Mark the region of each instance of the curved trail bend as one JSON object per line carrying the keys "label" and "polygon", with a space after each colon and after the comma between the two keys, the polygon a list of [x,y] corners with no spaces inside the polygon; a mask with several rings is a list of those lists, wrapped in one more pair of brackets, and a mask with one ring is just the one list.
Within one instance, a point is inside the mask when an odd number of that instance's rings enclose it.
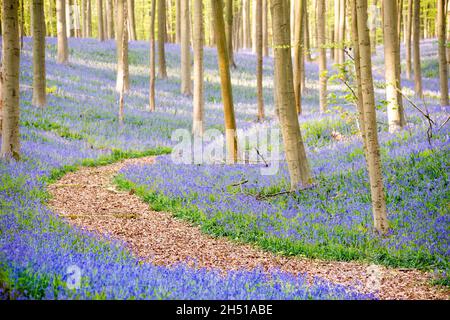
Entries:
{"label": "curved trail bend", "polygon": [[[224,238],[215,238],[201,232],[199,228],[179,219],[174,218],[170,213],[152,211],[149,206],[133,194],[117,190],[112,180],[119,170],[129,164],[154,163],[155,157],[132,159],[101,167],[84,167],[75,172],[69,173],[48,188],[52,198],[49,203],[54,212],[65,218],[72,224],[100,234],[108,234],[125,242],[132,252],[141,258],[157,265],[170,265],[181,261],[196,267],[216,268],[226,271],[240,268],[249,269],[261,267],[265,270],[275,268],[296,274],[306,272],[311,280],[316,275],[335,283],[354,286],[366,292],[365,285],[368,280],[367,264],[359,262],[347,262],[325,261],[295,257],[283,257],[262,250],[252,245],[236,243]],[[382,299],[449,299],[449,292],[429,285],[431,275],[420,271],[380,267],[382,275],[381,289],[378,296]]]}

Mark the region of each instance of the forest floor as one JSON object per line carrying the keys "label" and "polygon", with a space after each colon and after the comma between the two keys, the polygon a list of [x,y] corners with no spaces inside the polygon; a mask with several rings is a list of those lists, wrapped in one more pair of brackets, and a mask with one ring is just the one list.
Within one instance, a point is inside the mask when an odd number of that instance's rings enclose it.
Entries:
{"label": "forest floor", "polygon": [[[52,196],[48,206],[72,224],[103,236],[108,235],[121,240],[140,258],[156,265],[170,266],[179,263],[187,263],[190,267],[213,269],[224,271],[244,269],[248,270],[259,268],[265,271],[276,269],[296,275],[305,273],[309,282],[316,276],[335,283],[354,287],[361,292],[374,294],[381,299],[447,299],[450,293],[442,288],[430,285],[432,274],[412,269],[391,268],[360,262],[345,262],[282,256],[262,250],[253,245],[241,243],[220,237],[213,237],[202,232],[200,228],[182,220],[176,218],[170,213],[153,210],[134,193],[118,190],[112,180],[118,171],[128,165],[153,164],[156,157],[135,158],[100,167],[87,167],[67,174],[55,183],[48,186],[48,190]],[[370,269],[379,272],[379,288],[372,292]]]}

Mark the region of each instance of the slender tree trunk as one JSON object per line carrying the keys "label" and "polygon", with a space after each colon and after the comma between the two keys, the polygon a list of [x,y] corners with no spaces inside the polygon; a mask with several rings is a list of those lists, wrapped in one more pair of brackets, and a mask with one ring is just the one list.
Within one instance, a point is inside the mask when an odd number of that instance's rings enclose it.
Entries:
{"label": "slender tree trunk", "polygon": [[19,33],[18,6],[19,2],[16,0],[2,0],[2,18],[1,22],[2,26],[2,73],[3,77],[2,94],[3,101],[2,120],[2,128],[0,157],[5,158],[13,158],[19,161],[20,155],[19,126],[19,84],[20,52]]}
{"label": "slender tree trunk", "polygon": [[250,1],[252,0],[243,0],[243,19],[244,39],[244,47],[247,49],[251,47],[251,36],[250,15]]}
{"label": "slender tree trunk", "polygon": [[407,79],[411,79],[411,47],[412,25],[412,20],[413,4],[413,0],[409,0],[408,3],[408,10],[406,26],[405,42],[406,52],[406,58],[405,56],[406,64],[406,75]]}
{"label": "slender tree trunk", "polygon": [[327,81],[328,77],[327,73],[326,54],[325,43],[326,45],[325,34],[325,0],[318,0],[317,3],[318,4],[317,11],[318,16],[317,27],[319,59],[319,78],[320,112],[325,112],[327,109]]}
{"label": "slender tree trunk", "polygon": [[[375,9],[372,13],[373,16],[371,18],[372,24],[370,30],[370,35],[371,51],[372,55],[376,55],[377,35],[377,8],[377,1],[379,0],[372,0],[372,5]],[[394,0],[388,0],[391,1],[396,1]]]}
{"label": "slender tree trunk", "polygon": [[301,115],[301,79],[303,59],[303,42],[302,35],[304,32],[304,8],[305,0],[299,0],[295,2],[296,20],[294,43],[294,59],[293,64],[294,68],[293,72],[294,82],[294,87],[296,106],[297,113]]}
{"label": "slender tree trunk", "polygon": [[[124,95],[127,90],[128,80],[128,29],[127,31],[128,23],[128,14],[127,3],[123,3],[128,0],[117,0],[118,14],[117,13],[118,21],[118,35],[117,40],[121,43],[117,45],[118,49],[118,61],[117,82],[117,86],[121,85],[120,86],[119,110],[118,117],[119,125],[123,125],[124,119]],[[120,27],[123,30],[119,30]]]}
{"label": "slender tree trunk", "polygon": [[165,56],[165,29],[166,17],[165,0],[158,0],[158,57],[158,77],[163,79],[167,78],[167,74]]}
{"label": "slender tree trunk", "polygon": [[189,0],[181,0],[181,6],[180,10],[181,16],[181,93],[188,96],[192,95],[191,76],[191,70],[190,47],[190,23],[189,4]]}
{"label": "slender tree trunk", "polygon": [[262,13],[263,9],[263,0],[256,0],[256,40],[257,62],[257,93],[258,115],[258,121],[263,121],[264,117],[264,110],[263,87],[263,29],[262,31],[263,25]]}
{"label": "slender tree trunk", "polygon": [[202,136],[204,131],[204,107],[203,84],[203,44],[204,40],[203,13],[203,5],[202,0],[194,0],[193,5],[193,21],[194,19],[193,33],[194,66],[194,86],[193,109],[193,132],[194,136]]}
{"label": "slender tree trunk", "polygon": [[149,103],[149,107],[150,111],[155,111],[155,54],[155,27],[156,5],[156,0],[152,0],[151,14],[150,23],[150,70]]}
{"label": "slender tree trunk", "polygon": [[92,37],[92,15],[91,0],[86,0],[87,2],[87,8],[86,17],[87,21],[86,23],[87,37]]}
{"label": "slender tree trunk", "polygon": [[20,48],[23,49],[23,38],[25,34],[24,23],[24,0],[20,0],[20,12],[21,10],[20,19]]}
{"label": "slender tree trunk", "polygon": [[57,14],[57,63],[64,64],[68,62],[68,47],[66,27],[66,23],[65,18],[66,18],[65,9],[65,0],[57,0],[56,4]]}
{"label": "slender tree trunk", "polygon": [[225,33],[225,25],[223,17],[223,0],[211,0],[212,12],[213,13],[215,41],[217,46],[219,71],[221,82],[221,89],[224,108],[225,127],[227,151],[227,163],[237,163],[237,136],[233,102],[231,82],[228,56],[228,52]]}
{"label": "slender tree trunk", "polygon": [[114,12],[112,0],[106,0],[106,9],[107,25],[106,32],[107,30],[107,35],[108,39],[113,39],[115,38],[114,27]]}
{"label": "slender tree trunk", "polygon": [[45,22],[43,0],[34,0],[32,3],[32,20],[33,54],[33,92],[32,105],[39,107],[44,107],[46,104],[46,82],[45,59]]}
{"label": "slender tree trunk", "polygon": [[310,35],[309,20],[309,16],[307,8],[307,5],[305,5],[304,19],[305,19],[304,37],[305,52],[306,58],[307,61],[310,62],[312,61],[310,45]]}
{"label": "slender tree trunk", "polygon": [[344,50],[345,42],[345,17],[346,13],[345,12],[346,0],[340,0],[339,15],[339,30],[338,34],[339,38],[339,48],[338,52],[339,54],[338,63],[340,64],[344,64],[345,60],[345,54]]}
{"label": "slender tree trunk", "polygon": [[333,56],[334,54],[335,63],[339,63],[339,32],[340,12],[340,0],[334,0],[334,48],[333,52],[334,50]]}
{"label": "slender tree trunk", "polygon": [[263,0],[263,55],[264,57],[268,57],[269,55],[269,49],[268,30],[268,1],[270,0]]}
{"label": "slender tree trunk", "polygon": [[276,100],[278,112],[290,178],[291,186],[291,190],[310,186],[312,182],[311,173],[306,155],[299,124],[295,104],[295,99],[293,83],[292,63],[290,46],[289,13],[288,9],[289,3],[284,0],[271,0],[273,42],[275,61],[275,82]]}
{"label": "slender tree trunk", "polygon": [[86,0],[81,0],[81,6],[80,10],[81,18],[81,37],[85,38],[86,36]]}
{"label": "slender tree trunk", "polygon": [[230,65],[232,68],[236,68],[236,65],[234,61],[233,48],[232,41],[233,19],[233,0],[225,0],[226,22],[225,27],[225,31],[227,43],[228,52],[229,56],[229,61]]}
{"label": "slender tree trunk", "polygon": [[180,18],[181,20],[181,11],[180,13],[181,0],[176,0],[176,43],[180,43],[181,41],[181,23]]}
{"label": "slender tree trunk", "polygon": [[127,7],[126,0],[117,0],[117,36],[116,40],[117,46],[117,72],[116,87],[116,91],[120,93],[122,92],[127,93],[129,89],[129,76],[128,53],[128,45],[127,16]]}
{"label": "slender tree trunk", "polygon": [[421,98],[423,97],[422,86],[421,66],[420,57],[420,0],[413,0],[414,4],[413,9],[413,64],[414,72],[415,92],[416,96]]}
{"label": "slender tree trunk", "polygon": [[366,157],[369,175],[374,223],[375,229],[382,234],[386,233],[389,227],[387,218],[387,214],[384,190],[377,130],[375,104],[372,71],[371,54],[369,30],[366,25],[367,19],[367,0],[354,0],[356,7],[357,22],[358,36],[358,43],[353,45],[359,45],[360,65],[360,74],[361,84],[358,86],[361,92],[358,96],[362,97],[362,101],[364,112],[365,132],[367,147],[367,153]]}
{"label": "slender tree trunk", "polygon": [[397,24],[398,38],[398,42],[399,46],[401,42],[401,32],[402,28],[403,6],[403,0],[397,0]]}
{"label": "slender tree trunk", "polygon": [[387,109],[389,128],[390,133],[401,129],[405,124],[403,109],[402,98],[398,91],[401,89],[400,84],[400,71],[398,67],[400,65],[399,44],[399,40],[397,28],[397,5],[396,1],[384,1],[382,6],[383,12],[383,24],[384,46],[385,75],[386,83],[386,93]]}
{"label": "slender tree trunk", "polygon": [[98,40],[100,41],[104,41],[105,39],[105,37],[103,25],[103,0],[97,0],[97,7],[98,33]]}
{"label": "slender tree trunk", "polygon": [[256,53],[256,7],[255,0],[251,1],[250,0],[251,10],[251,43],[252,51],[255,55]]}
{"label": "slender tree trunk", "polygon": [[448,66],[446,56],[446,49],[445,45],[446,39],[446,6],[445,0],[438,0],[437,9],[438,43],[439,65],[440,87],[440,102],[441,106],[445,106],[449,105],[448,82]]}
{"label": "slender tree trunk", "polygon": [[129,39],[133,41],[137,40],[136,33],[135,11],[135,0],[128,0],[128,17],[129,35]]}

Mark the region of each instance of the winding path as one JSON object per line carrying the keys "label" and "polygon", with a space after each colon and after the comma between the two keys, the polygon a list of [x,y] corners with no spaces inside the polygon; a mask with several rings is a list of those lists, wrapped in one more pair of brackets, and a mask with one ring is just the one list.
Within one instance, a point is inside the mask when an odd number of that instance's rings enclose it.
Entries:
{"label": "winding path", "polygon": [[[135,195],[117,190],[112,180],[115,174],[126,165],[142,163],[154,163],[154,156],[140,159],[132,159],[101,167],[86,167],[66,175],[56,183],[47,187],[53,198],[49,201],[50,208],[73,224],[101,234],[107,234],[124,241],[134,254],[157,265],[169,265],[179,262],[185,262],[189,265],[197,267],[216,268],[226,271],[240,268],[249,269],[261,267],[265,270],[275,268],[296,274],[306,272],[310,280],[316,276],[341,284],[352,285],[364,292],[370,291],[366,285],[369,280],[368,264],[357,262],[345,262],[325,261],[294,257],[284,257],[269,253],[252,245],[239,244],[224,238],[215,238],[201,232],[199,228],[179,219],[174,218],[170,213],[153,211]],[[449,299],[450,291],[429,285],[431,275],[420,271],[407,269],[394,269],[377,266],[381,272],[381,286],[378,295],[380,299]]]}

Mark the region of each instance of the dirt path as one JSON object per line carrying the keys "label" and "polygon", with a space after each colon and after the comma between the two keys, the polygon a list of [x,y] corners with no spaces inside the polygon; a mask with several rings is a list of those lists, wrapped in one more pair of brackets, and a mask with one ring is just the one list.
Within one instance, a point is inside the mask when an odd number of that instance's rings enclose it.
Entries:
{"label": "dirt path", "polygon": [[[276,268],[293,273],[307,273],[310,278],[316,276],[341,284],[353,285],[365,292],[370,291],[367,286],[371,270],[367,264],[350,262],[334,262],[291,257],[281,257],[250,245],[237,244],[224,238],[215,238],[201,232],[199,228],[193,226],[186,222],[175,218],[169,213],[152,211],[147,204],[142,201],[135,195],[117,190],[112,181],[115,174],[123,167],[130,164],[145,163],[153,163],[154,157],[126,160],[115,164],[92,168],[82,168],[76,172],[67,174],[59,181],[47,188],[53,197],[49,204],[52,209],[71,223],[102,234],[109,234],[124,241],[137,256],[158,265],[170,265],[177,262],[183,262],[200,267],[217,268],[224,270],[261,267],[265,270]],[[449,299],[450,292],[428,285],[431,275],[415,270],[393,269],[377,266],[381,272],[381,284],[379,297],[383,299]]]}

